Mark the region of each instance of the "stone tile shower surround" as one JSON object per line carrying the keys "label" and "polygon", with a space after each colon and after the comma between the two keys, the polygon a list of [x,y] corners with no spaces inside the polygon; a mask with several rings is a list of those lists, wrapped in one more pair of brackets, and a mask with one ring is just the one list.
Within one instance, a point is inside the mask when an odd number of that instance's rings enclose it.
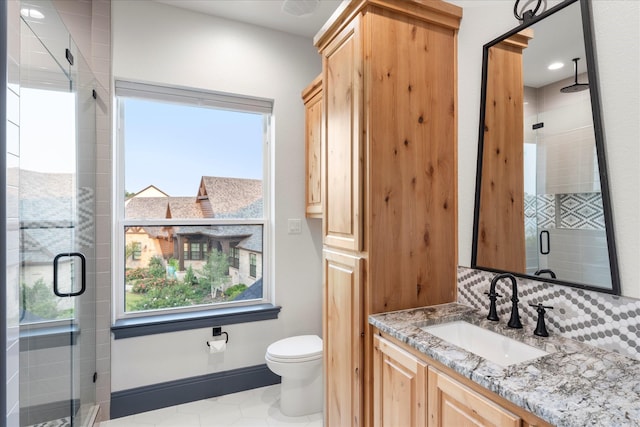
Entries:
{"label": "stone tile shower surround", "polygon": [[[524,328],[530,329],[532,334],[535,328],[537,317],[536,309],[528,305],[541,303],[552,308],[545,313],[546,325],[549,332],[622,354],[640,361],[640,300],[563,286],[529,279],[517,278],[519,295],[519,310]],[[488,312],[489,302],[486,293],[492,280],[496,273],[464,267],[458,267],[457,281],[458,285],[458,302]],[[509,318],[511,310],[511,284],[501,280],[495,288],[502,297],[497,300],[497,308],[500,321],[506,323]]]}

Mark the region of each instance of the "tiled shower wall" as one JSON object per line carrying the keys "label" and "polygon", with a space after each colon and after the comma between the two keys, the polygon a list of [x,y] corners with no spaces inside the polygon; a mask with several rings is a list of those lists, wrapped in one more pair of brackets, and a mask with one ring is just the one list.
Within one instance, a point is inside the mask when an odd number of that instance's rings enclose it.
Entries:
{"label": "tiled shower wall", "polygon": [[[525,199],[525,230],[526,236],[527,270],[530,275],[540,269],[549,269],[559,276],[571,281],[600,286],[608,281],[610,275],[604,213],[595,146],[595,137],[588,91],[566,94],[559,89],[574,82],[569,78],[537,89],[525,88],[525,142],[535,147],[536,180],[533,193],[530,182]],[[580,81],[587,81],[586,73],[578,76]],[[537,130],[533,130],[534,122],[542,126]],[[546,232],[547,240],[543,239],[541,232]],[[548,249],[550,254],[543,253]]]}
{"label": "tiled shower wall", "polygon": [[[546,194],[534,196],[525,195],[525,225],[527,264],[527,272],[531,275],[540,268],[550,269],[559,276],[574,282],[587,283],[597,286],[608,282],[610,276],[607,239],[601,193],[574,193],[570,194]],[[550,254],[542,255],[538,236],[542,229],[549,233],[547,244]]]}
{"label": "tiled shower wall", "polygon": [[[640,360],[640,300],[552,284],[541,281],[517,278],[520,303],[519,307],[523,325],[533,333],[536,325],[537,315],[536,309],[528,304],[541,304],[554,307],[545,314],[547,328],[551,334],[556,333],[569,338],[613,351]],[[458,302],[488,312],[489,303],[487,295],[490,283],[496,273],[462,267],[458,267]],[[497,286],[498,293],[503,296],[497,301],[497,311],[503,322],[507,321],[511,312],[511,281],[500,281]]]}

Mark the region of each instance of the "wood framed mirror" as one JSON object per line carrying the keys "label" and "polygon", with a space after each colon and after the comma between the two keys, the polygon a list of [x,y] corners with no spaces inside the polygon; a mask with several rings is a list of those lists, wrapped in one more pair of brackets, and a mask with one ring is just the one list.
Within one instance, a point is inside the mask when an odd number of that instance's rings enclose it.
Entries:
{"label": "wood framed mirror", "polygon": [[510,272],[516,275],[586,289],[620,295],[620,287],[606,163],[590,5],[588,0],[566,0],[484,45],[472,261],[472,267],[497,272]]}

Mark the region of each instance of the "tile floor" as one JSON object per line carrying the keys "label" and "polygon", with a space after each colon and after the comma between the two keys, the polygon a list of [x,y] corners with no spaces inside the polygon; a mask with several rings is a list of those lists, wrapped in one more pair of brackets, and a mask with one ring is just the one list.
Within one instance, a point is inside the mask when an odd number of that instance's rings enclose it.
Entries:
{"label": "tile floor", "polygon": [[299,417],[287,417],[280,412],[279,404],[280,384],[198,401],[101,422],[98,427],[225,427],[229,426],[258,427],[286,426],[297,427],[323,427],[322,413]]}

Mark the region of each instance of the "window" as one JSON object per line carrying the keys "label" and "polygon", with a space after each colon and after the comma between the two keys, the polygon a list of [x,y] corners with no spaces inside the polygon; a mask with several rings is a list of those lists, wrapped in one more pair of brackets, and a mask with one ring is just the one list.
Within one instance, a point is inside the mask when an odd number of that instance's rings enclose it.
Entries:
{"label": "window", "polygon": [[249,257],[250,261],[249,273],[250,277],[256,277],[257,265],[257,255],[253,253],[251,253]]}
{"label": "window", "polygon": [[236,243],[230,248],[229,265],[229,266],[238,269],[240,265],[239,252],[239,248],[236,247],[237,243]]}
{"label": "window", "polygon": [[[114,234],[118,243],[114,259],[123,261],[115,267],[118,319],[270,302],[262,267],[259,272],[255,265],[268,265],[268,155],[268,140],[272,101],[196,90],[116,81],[117,115],[117,194],[123,194],[114,201],[117,210]],[[240,247],[251,247],[251,263],[242,264]],[[131,256],[122,256],[129,248]]]}
{"label": "window", "polygon": [[202,257],[201,244],[199,243],[191,243],[191,247],[190,252],[191,256],[190,259],[193,260],[199,260],[203,259]]}
{"label": "window", "polygon": [[140,242],[133,242],[132,245],[132,255],[131,255],[133,260],[140,260],[141,258],[142,246]]}

